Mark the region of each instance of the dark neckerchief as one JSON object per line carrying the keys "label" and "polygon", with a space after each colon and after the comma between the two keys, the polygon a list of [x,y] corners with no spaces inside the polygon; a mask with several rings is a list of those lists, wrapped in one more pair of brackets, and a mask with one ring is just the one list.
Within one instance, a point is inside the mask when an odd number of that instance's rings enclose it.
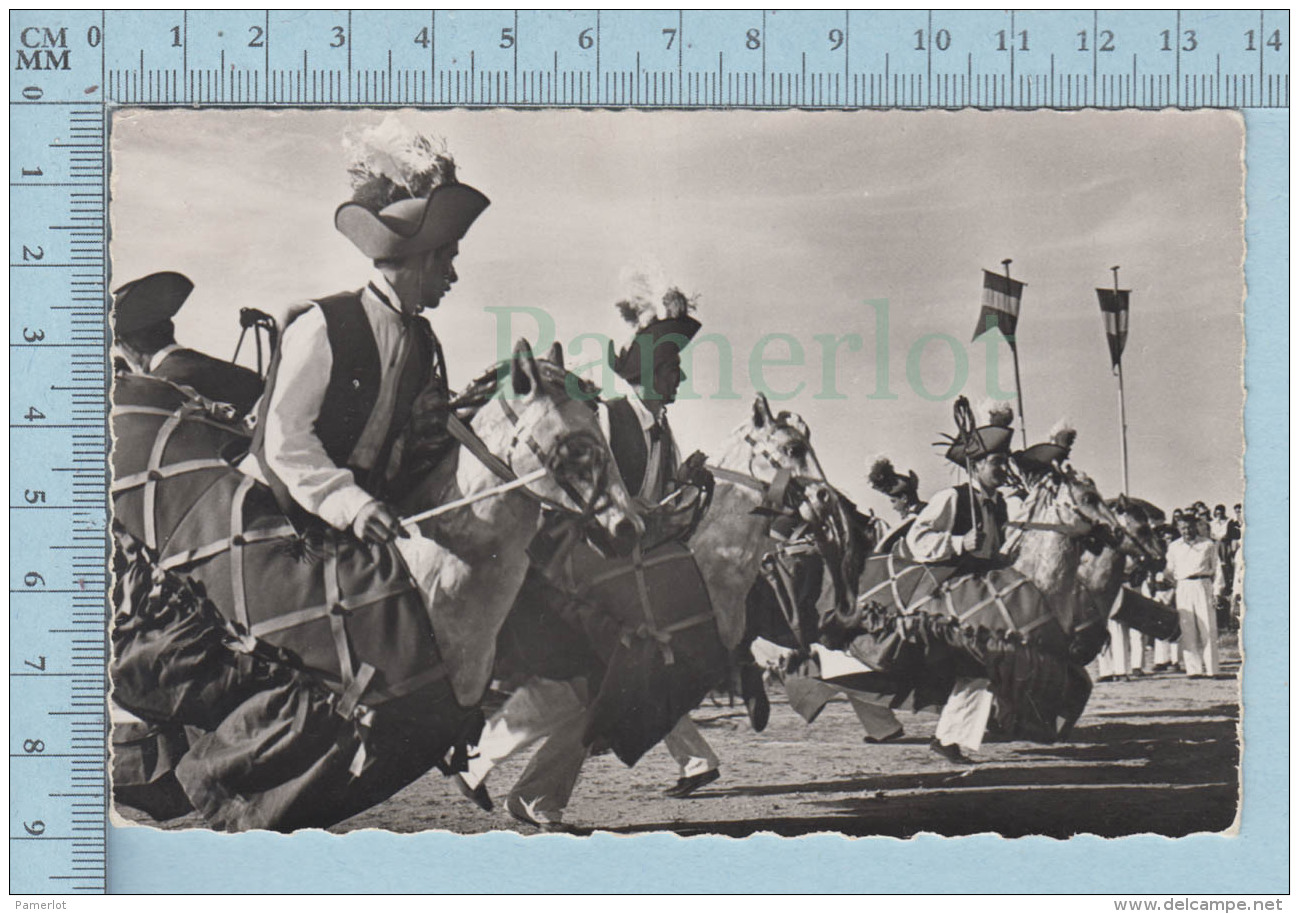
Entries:
{"label": "dark neckerchief", "polygon": [[413,314],[409,314],[399,307],[394,305],[392,301],[388,295],[380,290],[375,283],[372,281],[367,284],[367,289],[384,305],[399,316],[403,323],[404,327],[409,327],[418,315]]}

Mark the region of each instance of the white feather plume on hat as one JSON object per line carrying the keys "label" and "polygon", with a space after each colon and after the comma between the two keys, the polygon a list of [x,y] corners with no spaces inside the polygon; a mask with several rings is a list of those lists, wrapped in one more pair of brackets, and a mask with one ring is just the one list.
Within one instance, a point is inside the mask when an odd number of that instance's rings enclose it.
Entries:
{"label": "white feather plume on hat", "polygon": [[985,399],[978,404],[977,417],[981,426],[997,426],[1009,429],[1013,424],[1014,418],[1014,409],[1008,401],[998,401],[990,399]]}
{"label": "white feather plume on hat", "polygon": [[687,296],[676,285],[669,285],[661,268],[651,267],[623,271],[622,282],[628,293],[615,304],[623,320],[639,331],[655,321],[685,317],[697,309],[699,295]]}
{"label": "white feather plume on hat", "polygon": [[1077,436],[1077,432],[1072,423],[1065,417],[1055,423],[1048,434],[1049,441],[1057,445],[1067,449],[1071,448]]}
{"label": "white feather plume on hat", "polygon": [[389,114],[380,124],[368,127],[344,137],[344,148],[349,160],[348,170],[353,188],[353,200],[376,212],[402,199],[427,197],[437,186],[457,183],[455,163],[448,151],[444,140],[418,132],[404,124],[398,116]]}

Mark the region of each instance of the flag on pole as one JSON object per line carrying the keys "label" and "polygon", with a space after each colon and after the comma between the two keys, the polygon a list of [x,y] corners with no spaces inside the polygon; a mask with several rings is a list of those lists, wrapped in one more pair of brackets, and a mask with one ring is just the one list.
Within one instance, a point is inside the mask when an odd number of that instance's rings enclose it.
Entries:
{"label": "flag on pole", "polygon": [[1129,321],[1129,302],[1130,290],[1108,289],[1097,288],[1097,292],[1105,326],[1112,362],[1112,369],[1117,371],[1120,364],[1128,333]]}
{"label": "flag on pole", "polygon": [[982,334],[995,327],[1005,336],[1012,349],[1016,349],[1015,336],[1024,283],[999,274],[984,270],[982,305],[973,339],[977,339]]}

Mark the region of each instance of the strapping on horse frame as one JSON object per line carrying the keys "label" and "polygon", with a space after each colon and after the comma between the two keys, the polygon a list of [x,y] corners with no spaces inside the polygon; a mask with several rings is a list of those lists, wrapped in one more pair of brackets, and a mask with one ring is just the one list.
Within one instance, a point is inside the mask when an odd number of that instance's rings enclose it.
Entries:
{"label": "strapping on horse frame", "polygon": [[427,608],[395,548],[370,547],[328,528],[282,514],[269,491],[233,468],[226,460],[246,445],[246,435],[170,384],[138,376],[119,380],[112,414],[115,524],[121,549],[112,672],[117,702],[149,724],[197,728],[174,772],[188,797],[214,828],[231,829],[326,826],[376,803],[434,767],[462,767],[483,723],[480,711],[456,704],[433,636]]}
{"label": "strapping on horse frame", "polygon": [[823,644],[846,650],[878,673],[864,675],[856,685],[862,692],[892,696],[892,706],[941,707],[957,677],[987,677],[997,701],[994,722],[1007,734],[1048,743],[1064,736],[1083,711],[1091,683],[1076,656],[1079,636],[1090,639],[1090,633],[1064,633],[1041,592],[1013,569],[992,569],[979,574],[959,573],[954,567],[917,564],[888,553],[870,557],[863,577],[857,607],[846,617],[831,614],[822,621]]}
{"label": "strapping on horse frame", "polygon": [[633,765],[705,697],[724,671],[726,652],[720,641],[706,584],[688,547],[674,540],[624,558],[604,558],[584,543],[573,544],[555,560],[555,542],[544,535],[533,542],[533,565],[498,639],[498,674],[507,679],[534,675],[557,679],[585,678],[592,696],[585,734],[587,743],[608,746],[626,765]]}
{"label": "strapping on horse frame", "polygon": [[268,490],[221,459],[221,453],[242,443],[239,429],[214,423],[193,400],[176,401],[169,388],[147,379],[119,383],[112,415],[115,436],[113,497],[116,521],[150,551],[160,569],[191,577],[243,635],[291,648],[326,685],[341,694],[340,713],[347,717],[361,703],[374,707],[418,689],[446,675],[433,640],[426,606],[394,546],[370,547],[315,520],[288,517],[279,510]]}

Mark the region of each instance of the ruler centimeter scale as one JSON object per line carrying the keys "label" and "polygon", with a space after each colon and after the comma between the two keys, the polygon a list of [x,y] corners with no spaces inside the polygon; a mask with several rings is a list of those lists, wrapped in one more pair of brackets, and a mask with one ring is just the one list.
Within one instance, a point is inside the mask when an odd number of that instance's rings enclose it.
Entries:
{"label": "ruler centimeter scale", "polygon": [[106,696],[108,553],[107,127],[112,106],[371,105],[882,108],[1181,107],[1289,108],[1289,11],[257,11],[13,11],[10,14],[10,892],[102,892],[107,890]]}

